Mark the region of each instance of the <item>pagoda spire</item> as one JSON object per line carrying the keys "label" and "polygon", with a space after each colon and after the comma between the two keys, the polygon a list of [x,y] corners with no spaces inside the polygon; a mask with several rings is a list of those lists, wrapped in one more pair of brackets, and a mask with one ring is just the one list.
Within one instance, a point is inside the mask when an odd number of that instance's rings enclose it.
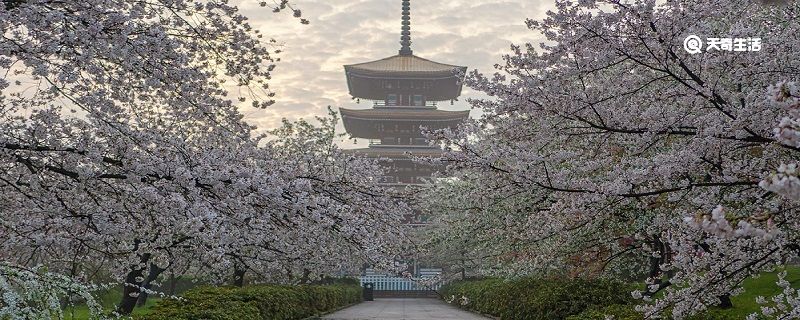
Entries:
{"label": "pagoda spire", "polygon": [[401,48],[399,52],[400,55],[411,55],[414,53],[411,49],[411,36],[410,27],[411,23],[410,12],[410,0],[402,0],[402,17]]}

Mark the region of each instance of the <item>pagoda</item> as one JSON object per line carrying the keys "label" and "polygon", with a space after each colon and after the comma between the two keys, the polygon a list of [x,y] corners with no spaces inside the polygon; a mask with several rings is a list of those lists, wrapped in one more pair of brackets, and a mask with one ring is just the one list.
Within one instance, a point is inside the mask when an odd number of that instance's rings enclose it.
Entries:
{"label": "pagoda", "polygon": [[381,160],[388,170],[380,182],[397,187],[427,184],[436,168],[432,166],[413,162],[410,157],[423,156],[437,157],[443,153],[439,147],[431,145],[422,132],[422,127],[431,130],[455,127],[469,117],[469,111],[446,111],[437,109],[437,103],[444,101],[453,101],[461,94],[463,78],[467,67],[445,64],[425,59],[413,54],[411,47],[410,1],[404,0],[402,6],[401,47],[398,54],[378,60],[344,66],[350,95],[355,99],[371,101],[373,105],[371,109],[353,109],[339,108],[346,131],[354,138],[368,139],[370,143],[368,148],[356,149],[352,152]]}

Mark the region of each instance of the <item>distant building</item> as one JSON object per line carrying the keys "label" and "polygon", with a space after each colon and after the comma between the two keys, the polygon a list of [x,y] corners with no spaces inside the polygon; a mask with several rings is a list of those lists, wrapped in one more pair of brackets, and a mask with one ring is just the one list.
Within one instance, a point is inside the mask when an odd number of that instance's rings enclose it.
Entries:
{"label": "distant building", "polygon": [[416,56],[411,50],[410,23],[410,1],[402,1],[401,49],[397,55],[373,61],[344,66],[350,95],[355,99],[372,101],[373,105],[370,109],[340,109],[346,131],[354,138],[370,139],[369,147],[352,151],[375,158],[388,158],[392,161],[381,163],[389,169],[381,182],[393,186],[422,185],[430,182],[430,178],[435,169],[429,165],[414,163],[407,154],[418,156],[440,156],[443,150],[435,146],[430,146],[428,141],[423,135],[420,128],[424,127],[430,130],[455,127],[469,117],[469,110],[459,111],[446,111],[437,109],[437,103],[444,101],[453,101],[460,95],[466,67],[439,63]]}

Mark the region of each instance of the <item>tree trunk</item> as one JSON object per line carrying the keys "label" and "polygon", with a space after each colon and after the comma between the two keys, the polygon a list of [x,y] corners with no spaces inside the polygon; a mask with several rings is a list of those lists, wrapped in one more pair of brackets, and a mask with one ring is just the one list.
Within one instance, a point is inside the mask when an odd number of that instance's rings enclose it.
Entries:
{"label": "tree trunk", "polygon": [[233,284],[234,286],[239,287],[243,287],[246,273],[247,270],[241,265],[237,263],[237,264],[234,265]]}
{"label": "tree trunk", "polygon": [[[139,264],[135,266],[132,266],[132,270],[130,270],[126,276],[122,294],[121,300],[117,307],[117,312],[123,315],[130,315],[135,307],[138,300],[143,280],[143,275],[147,267],[142,268]],[[140,256],[142,265],[146,265],[151,255],[149,254],[144,254]],[[138,249],[138,241],[136,241],[136,246]],[[137,281],[138,279],[142,279],[142,281]]]}
{"label": "tree trunk", "polygon": [[719,306],[719,308],[724,309],[728,309],[733,308],[733,305],[729,294],[725,294],[720,296],[719,297],[719,298],[721,302]]}
{"label": "tree trunk", "polygon": [[[649,267],[648,278],[652,279],[654,285],[655,284],[661,286],[662,278],[661,265],[664,261],[664,255],[665,255],[663,243],[656,236],[651,243],[652,246],[660,251],[660,255],[656,257],[657,256],[649,256]],[[651,296],[655,293],[648,290],[646,290],[645,295],[647,296]]]}
{"label": "tree trunk", "polygon": [[[160,268],[154,264],[150,264],[149,272],[147,277],[142,285],[146,289],[148,290],[152,288],[152,282],[156,280],[158,277],[165,269]],[[147,291],[142,291],[139,295],[137,306],[141,307],[145,305],[147,301],[149,295]]]}
{"label": "tree trunk", "polygon": [[461,280],[466,280],[466,264],[465,260],[462,254],[461,265],[461,271],[460,269],[461,276]]}
{"label": "tree trunk", "polygon": [[173,296],[175,295],[176,287],[177,283],[177,279],[174,272],[171,272],[170,274],[169,285],[169,290],[168,295]]}
{"label": "tree trunk", "polygon": [[117,312],[123,315],[130,315],[135,307],[140,293],[140,287],[142,283],[137,281],[137,278],[142,278],[144,270],[142,268],[138,268],[131,271],[127,274],[123,288],[123,294],[120,302],[117,307]]}
{"label": "tree trunk", "polygon": [[303,271],[303,274],[300,280],[300,284],[308,284],[310,281],[311,270],[305,269]]}

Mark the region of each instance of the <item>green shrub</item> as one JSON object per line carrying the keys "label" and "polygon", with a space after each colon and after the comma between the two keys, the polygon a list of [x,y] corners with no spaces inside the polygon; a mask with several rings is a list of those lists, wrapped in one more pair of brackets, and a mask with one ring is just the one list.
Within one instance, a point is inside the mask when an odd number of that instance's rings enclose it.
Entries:
{"label": "green shrub", "polygon": [[599,308],[591,308],[579,314],[570,316],[565,319],[570,320],[605,320],[609,316],[613,316],[613,320],[643,320],[643,316],[635,310],[633,305],[623,305],[617,304]]}
{"label": "green shrub", "polygon": [[197,319],[222,320],[280,320],[301,319],[336,309],[343,306],[361,301],[361,288],[357,286],[336,284],[337,285],[307,285],[297,286],[267,285],[249,286],[241,288],[229,287],[201,287],[187,291],[183,296],[183,300],[169,299],[164,300],[154,307],[152,312],[143,319],[150,320],[193,320]]}
{"label": "green shrub", "polygon": [[[701,313],[687,318],[689,320],[718,320],[741,319],[746,319],[749,314],[754,313],[741,309],[737,308],[731,309],[725,309],[711,308]],[[758,320],[775,319],[773,318],[768,318],[758,314],[753,318]]]}
{"label": "green shrub", "polygon": [[343,277],[326,277],[315,281],[311,284],[318,285],[332,285],[334,284],[341,285],[360,286],[360,282],[357,278]]}
{"label": "green shrub", "polygon": [[[618,304],[628,304],[632,299],[630,293],[633,289],[630,285],[608,280],[560,279],[544,279],[524,278],[519,280],[507,281],[496,279],[477,280],[458,282],[445,286],[441,292],[444,298],[471,310],[511,320],[519,319],[532,320],[544,319],[548,320],[565,319],[571,315],[576,315],[590,308]],[[468,298],[465,306],[461,297]]]}

